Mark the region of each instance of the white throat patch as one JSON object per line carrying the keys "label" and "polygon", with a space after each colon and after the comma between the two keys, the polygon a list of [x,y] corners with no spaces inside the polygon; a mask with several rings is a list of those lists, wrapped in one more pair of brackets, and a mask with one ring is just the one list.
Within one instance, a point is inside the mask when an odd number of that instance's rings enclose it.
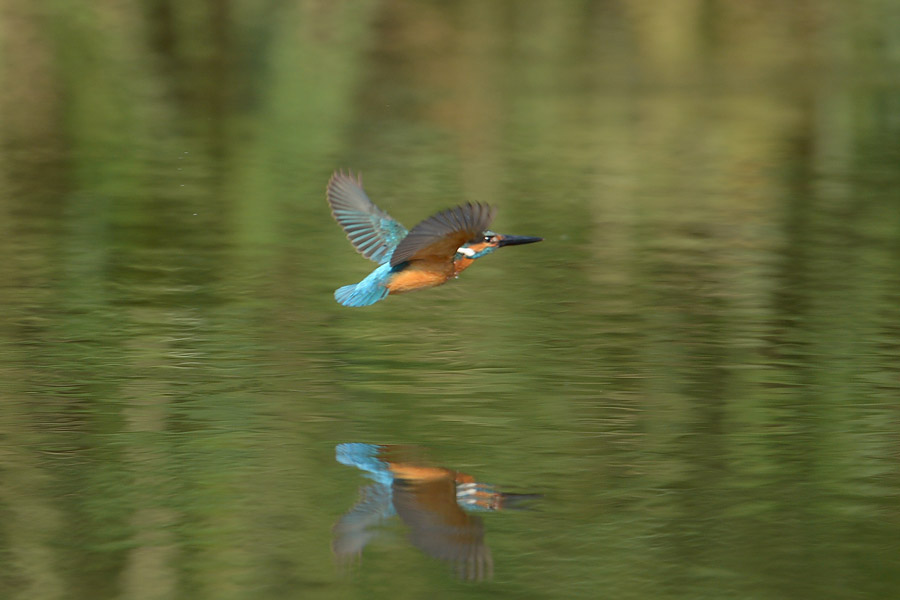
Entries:
{"label": "white throat patch", "polygon": [[462,254],[470,258],[476,254],[476,252],[474,249],[466,247],[461,247],[459,248],[458,248],[457,252]]}

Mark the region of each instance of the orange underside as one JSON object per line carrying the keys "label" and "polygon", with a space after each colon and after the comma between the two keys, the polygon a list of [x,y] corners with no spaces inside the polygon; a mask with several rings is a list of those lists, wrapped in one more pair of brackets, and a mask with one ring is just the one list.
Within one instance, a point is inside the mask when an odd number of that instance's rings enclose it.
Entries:
{"label": "orange underside", "polygon": [[414,261],[405,269],[395,274],[386,286],[391,294],[397,294],[440,285],[459,274],[463,270],[469,266],[474,261],[467,259],[463,259],[453,263],[442,261]]}
{"label": "orange underside", "polygon": [[390,469],[395,478],[411,481],[432,481],[446,479],[453,479],[454,473],[446,468],[425,466],[397,463],[390,463]]}

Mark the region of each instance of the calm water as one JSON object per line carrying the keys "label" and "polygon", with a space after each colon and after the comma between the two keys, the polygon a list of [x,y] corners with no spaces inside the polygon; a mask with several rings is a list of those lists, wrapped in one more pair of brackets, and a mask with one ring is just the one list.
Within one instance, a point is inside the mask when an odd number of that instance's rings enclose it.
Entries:
{"label": "calm water", "polygon": [[[0,595],[12,599],[672,598],[900,598],[900,12],[888,1],[790,3],[644,2],[313,2],[104,3],[8,0],[0,26]],[[531,509],[481,515],[495,573],[490,581],[466,582],[412,545],[400,519],[379,522],[357,563],[339,569],[332,554],[332,527],[356,502],[368,479],[335,460],[335,446],[347,442],[417,445],[435,462],[509,491],[544,495]],[[373,265],[354,252],[324,204],[324,184],[338,166],[359,169],[372,199],[407,225],[460,201],[487,201],[497,206],[496,231],[545,237],[543,244],[501,250],[442,288],[395,297],[363,310],[339,307],[331,292],[366,275]]]}

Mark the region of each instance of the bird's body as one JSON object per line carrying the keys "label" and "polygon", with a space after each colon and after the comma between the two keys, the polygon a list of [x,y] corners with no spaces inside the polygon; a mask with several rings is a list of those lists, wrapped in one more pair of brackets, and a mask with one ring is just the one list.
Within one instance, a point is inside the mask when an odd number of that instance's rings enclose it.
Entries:
{"label": "bird's body", "polygon": [[340,287],[335,293],[336,300],[343,305],[357,307],[373,304],[389,295],[437,286],[457,276],[477,259],[503,246],[538,242],[541,238],[498,234],[488,230],[495,211],[488,205],[471,203],[443,211],[421,222],[409,231],[374,204],[367,196],[358,177],[338,172],[332,176],[327,188],[327,197],[333,215],[357,250],[364,256],[378,263],[378,267],[359,283]]}
{"label": "bird's body", "polygon": [[433,260],[410,261],[405,268],[396,272],[386,285],[390,293],[401,293],[440,285],[455,277],[475,261],[467,258],[462,258],[452,262]]}

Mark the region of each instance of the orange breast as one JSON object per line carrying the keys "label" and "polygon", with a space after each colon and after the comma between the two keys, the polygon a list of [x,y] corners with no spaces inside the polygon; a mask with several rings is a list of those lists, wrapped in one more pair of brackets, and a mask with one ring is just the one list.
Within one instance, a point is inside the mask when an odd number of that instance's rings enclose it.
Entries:
{"label": "orange breast", "polygon": [[386,286],[391,294],[402,293],[419,289],[441,285],[456,274],[453,264],[448,262],[426,261],[414,261],[405,269],[395,274]]}
{"label": "orange breast", "polygon": [[464,257],[454,263],[454,271],[453,275],[456,276],[461,272],[473,264],[475,260]]}

